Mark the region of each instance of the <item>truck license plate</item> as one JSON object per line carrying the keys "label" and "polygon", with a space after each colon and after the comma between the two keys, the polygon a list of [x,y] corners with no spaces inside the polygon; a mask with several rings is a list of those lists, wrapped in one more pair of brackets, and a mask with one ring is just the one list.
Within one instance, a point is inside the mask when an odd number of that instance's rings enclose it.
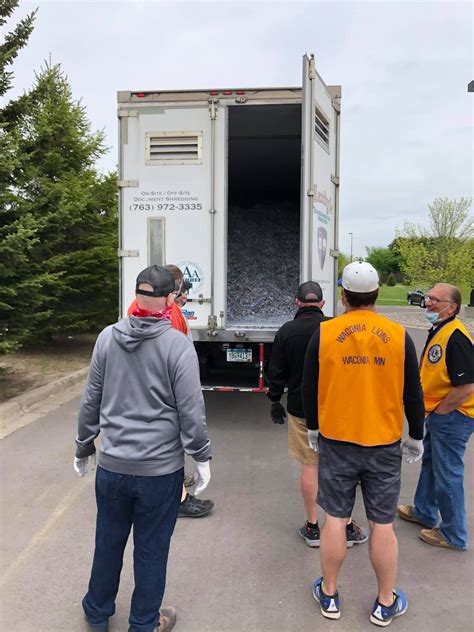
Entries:
{"label": "truck license plate", "polygon": [[234,349],[226,349],[226,358],[228,362],[252,362],[252,349],[232,348]]}

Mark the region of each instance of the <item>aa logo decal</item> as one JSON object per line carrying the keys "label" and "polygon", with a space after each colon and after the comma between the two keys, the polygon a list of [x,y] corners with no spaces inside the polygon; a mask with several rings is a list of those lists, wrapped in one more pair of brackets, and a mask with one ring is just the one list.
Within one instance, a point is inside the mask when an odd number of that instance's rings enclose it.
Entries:
{"label": "aa logo decal", "polygon": [[428,361],[433,364],[437,363],[441,360],[442,356],[442,349],[441,345],[437,344],[436,344],[432,346],[431,346],[428,352]]}
{"label": "aa logo decal", "polygon": [[193,261],[188,260],[184,260],[177,263],[176,265],[182,270],[184,279],[192,284],[192,288],[191,292],[193,296],[203,287],[204,281],[204,276],[203,271],[199,264]]}

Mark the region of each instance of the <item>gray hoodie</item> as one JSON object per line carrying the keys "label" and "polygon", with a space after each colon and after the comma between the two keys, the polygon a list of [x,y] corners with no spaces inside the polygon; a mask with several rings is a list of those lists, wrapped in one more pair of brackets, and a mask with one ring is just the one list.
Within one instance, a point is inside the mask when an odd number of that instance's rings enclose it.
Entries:
{"label": "gray hoodie", "polygon": [[204,404],[199,377],[198,359],[192,343],[184,334],[173,329],[167,319],[129,317],[105,328],[98,337],[93,353],[88,377],[80,408],[76,443],[80,452],[89,453],[93,450],[92,441],[101,433],[99,466],[116,473],[149,476],[165,475],[176,471],[184,466],[184,451],[198,461],[207,461],[211,455],[211,446],[208,438]]}

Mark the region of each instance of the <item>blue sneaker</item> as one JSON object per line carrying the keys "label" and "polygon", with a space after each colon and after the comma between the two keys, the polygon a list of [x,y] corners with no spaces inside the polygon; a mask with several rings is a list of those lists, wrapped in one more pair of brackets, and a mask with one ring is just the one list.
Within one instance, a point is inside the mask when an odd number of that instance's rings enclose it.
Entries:
{"label": "blue sneaker", "polygon": [[337,591],[333,596],[328,596],[323,592],[322,587],[323,578],[321,575],[314,583],[312,589],[312,593],[315,600],[319,602],[322,615],[329,619],[339,619],[341,615],[339,604],[339,596]]}
{"label": "blue sneaker", "polygon": [[394,603],[390,607],[380,604],[377,599],[374,604],[370,618],[371,623],[381,627],[388,626],[394,618],[403,615],[407,611],[408,605],[406,594],[402,591],[396,588],[393,592],[395,599]]}

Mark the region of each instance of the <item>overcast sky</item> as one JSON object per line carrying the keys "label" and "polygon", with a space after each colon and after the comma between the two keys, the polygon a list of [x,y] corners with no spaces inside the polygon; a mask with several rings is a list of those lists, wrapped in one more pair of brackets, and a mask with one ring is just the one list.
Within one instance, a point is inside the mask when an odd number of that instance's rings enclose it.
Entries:
{"label": "overcast sky", "polygon": [[8,99],[28,89],[43,61],[51,55],[52,63],[59,62],[68,77],[74,96],[82,99],[94,129],[104,128],[111,150],[100,166],[108,170],[116,166],[116,90],[153,89],[157,90],[226,87],[242,88],[301,85],[301,59],[304,52],[314,53],[318,71],[326,83],[343,85],[341,149],[340,250],[350,252],[350,231],[354,236],[354,254],[365,255],[365,246],[386,246],[405,219],[426,224],[427,204],[439,196],[455,197],[472,196],[472,110],[474,95],[467,93],[467,83],[473,78],[472,65],[473,23],[472,4],[468,2],[257,2],[185,2],[83,1],[31,2],[24,0],[14,15],[17,20],[38,5],[39,9],[32,37],[13,65],[16,87],[7,94]]}

